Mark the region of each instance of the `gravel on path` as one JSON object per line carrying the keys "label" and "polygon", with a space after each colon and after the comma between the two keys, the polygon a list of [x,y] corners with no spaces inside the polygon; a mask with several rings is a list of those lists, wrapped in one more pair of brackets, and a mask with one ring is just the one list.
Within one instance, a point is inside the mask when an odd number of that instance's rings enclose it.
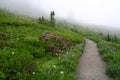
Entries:
{"label": "gravel on path", "polygon": [[83,55],[80,57],[77,69],[77,80],[114,80],[112,79],[107,76],[105,70],[106,72],[106,66],[102,59],[101,58],[100,54],[99,54],[97,46],[96,48],[96,43],[88,39],[86,39],[86,44]]}

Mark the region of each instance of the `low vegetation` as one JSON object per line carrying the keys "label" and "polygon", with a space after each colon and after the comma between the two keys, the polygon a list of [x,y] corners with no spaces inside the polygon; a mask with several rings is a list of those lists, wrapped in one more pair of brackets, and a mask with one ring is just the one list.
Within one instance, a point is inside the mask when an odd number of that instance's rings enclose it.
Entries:
{"label": "low vegetation", "polygon": [[120,41],[119,43],[120,39],[119,36],[117,36],[113,34],[108,33],[108,34],[99,33],[99,32],[97,33],[93,32],[88,29],[88,30],[83,28],[82,30],[78,28],[71,28],[71,30],[81,34],[82,35],[86,38],[90,39],[96,42],[97,43],[98,49],[102,58],[106,63],[107,64],[107,68],[106,72],[108,75],[109,76],[115,79],[116,80],[120,80],[120,43],[119,45]]}
{"label": "low vegetation", "polygon": [[0,79],[5,80],[16,80],[14,79],[23,80],[76,80],[75,74],[76,66],[78,59],[81,55],[83,51],[84,45],[85,43],[84,38],[88,38],[94,41],[98,44],[99,51],[103,60],[107,63],[107,68],[106,72],[109,76],[114,78],[116,80],[120,80],[120,43],[119,45],[120,38],[115,35],[111,35],[110,33],[106,34],[92,32],[87,29],[83,28],[80,28],[76,26],[70,27],[70,24],[60,23],[55,23],[54,15],[52,11],[51,14],[51,18],[52,19],[48,20],[43,17],[40,17],[37,21],[37,19],[28,18],[30,17],[19,16],[15,14],[10,13],[4,10],[0,10]]}
{"label": "low vegetation", "polygon": [[106,72],[110,77],[114,77],[115,79],[116,80],[120,80],[120,45],[116,43],[112,42],[104,41],[102,41],[98,43],[99,50],[102,56],[102,59],[107,62],[108,67],[107,65],[107,71]]}
{"label": "low vegetation", "polygon": [[33,19],[28,17],[20,16],[8,12],[4,10],[0,10],[0,79],[3,80],[51,80],[74,80],[76,79],[75,75],[76,73],[75,72],[78,60],[82,53],[84,45],[84,38],[79,34],[71,30],[58,25],[53,23],[54,27],[51,27],[47,21],[44,24],[39,22],[37,19]]}
{"label": "low vegetation", "polygon": [[[107,64],[107,68],[106,72],[108,75],[116,80],[120,80],[120,46],[119,42],[120,40],[118,36],[114,35],[110,34],[112,35],[108,34],[102,34],[101,36],[101,33],[96,33],[90,32],[88,31],[86,35],[86,33],[80,33],[85,36],[84,37],[88,38],[96,42],[99,49],[100,54],[102,58],[106,63]],[[78,32],[80,32],[79,30]]]}

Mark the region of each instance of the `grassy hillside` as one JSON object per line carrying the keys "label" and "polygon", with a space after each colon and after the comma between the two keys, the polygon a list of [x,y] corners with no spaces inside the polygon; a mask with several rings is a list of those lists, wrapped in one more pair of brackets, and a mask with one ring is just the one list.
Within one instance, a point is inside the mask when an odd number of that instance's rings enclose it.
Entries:
{"label": "grassy hillside", "polygon": [[59,26],[52,27],[47,24],[42,24],[38,23],[38,20],[22,16],[17,15],[3,10],[0,10],[0,79],[5,80],[53,80],[75,80],[76,78],[75,76],[76,64],[83,50],[84,44],[84,38],[78,33],[69,29]]}
{"label": "grassy hillside", "polygon": [[57,80],[76,80],[76,76],[75,78],[76,73],[75,72],[78,60],[78,59],[81,55],[84,47],[85,41],[84,43],[84,38],[88,38],[94,41],[98,44],[99,51],[103,60],[107,62],[107,68],[106,73],[111,77],[115,78],[115,80],[120,80],[120,39],[115,35],[106,34],[91,32],[91,31],[84,28],[80,28],[76,26],[71,26],[67,24],[62,23],[62,24],[58,22],[55,27],[49,26],[49,20],[43,24],[43,23],[40,24],[38,20],[23,16],[15,15],[17,14],[10,13],[4,10],[0,10],[0,79],[5,80]]}

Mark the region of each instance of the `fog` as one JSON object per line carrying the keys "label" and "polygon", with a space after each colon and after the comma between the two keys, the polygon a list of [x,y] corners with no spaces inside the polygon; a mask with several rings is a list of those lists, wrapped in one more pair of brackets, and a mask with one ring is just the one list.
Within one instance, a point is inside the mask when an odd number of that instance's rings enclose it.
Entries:
{"label": "fog", "polygon": [[33,17],[45,16],[48,17],[50,12],[53,10],[54,10],[56,14],[56,18],[62,18],[68,20],[74,21],[79,23],[83,23],[99,25],[107,26],[111,28],[119,28],[120,30],[120,0],[0,0],[0,8],[3,8],[8,10],[11,11],[26,15]]}

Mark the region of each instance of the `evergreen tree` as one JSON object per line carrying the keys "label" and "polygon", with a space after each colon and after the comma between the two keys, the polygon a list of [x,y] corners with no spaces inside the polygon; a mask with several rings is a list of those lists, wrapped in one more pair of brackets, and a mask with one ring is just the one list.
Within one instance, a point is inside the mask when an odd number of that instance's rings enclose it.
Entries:
{"label": "evergreen tree", "polygon": [[39,23],[44,24],[46,20],[45,19],[43,16],[41,17],[39,17],[38,21],[39,19]]}
{"label": "evergreen tree", "polygon": [[114,41],[117,42],[118,42],[117,36],[115,34],[114,36]]}
{"label": "evergreen tree", "polygon": [[108,33],[107,37],[107,41],[108,41],[112,40],[110,38],[110,34]]}
{"label": "evergreen tree", "polygon": [[54,15],[55,17],[55,12],[53,11],[51,11],[50,16],[50,25],[54,27],[55,25],[55,20]]}

